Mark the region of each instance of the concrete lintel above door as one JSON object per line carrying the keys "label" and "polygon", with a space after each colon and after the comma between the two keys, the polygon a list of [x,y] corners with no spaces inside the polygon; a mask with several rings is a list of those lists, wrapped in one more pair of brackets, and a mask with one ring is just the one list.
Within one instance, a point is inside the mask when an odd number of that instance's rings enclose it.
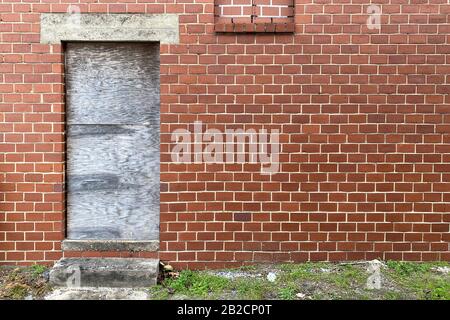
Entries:
{"label": "concrete lintel above door", "polygon": [[62,242],[62,250],[67,251],[124,251],[137,252],[139,251],[154,252],[159,250],[159,241],[157,240],[91,240],[73,240],[67,239]]}
{"label": "concrete lintel above door", "polygon": [[174,14],[118,14],[66,13],[41,13],[41,31],[40,42],[47,44],[58,44],[64,41],[126,41],[130,42],[134,41],[138,42],[143,41],[158,41],[161,43],[172,44],[179,43],[179,22],[178,15]]}

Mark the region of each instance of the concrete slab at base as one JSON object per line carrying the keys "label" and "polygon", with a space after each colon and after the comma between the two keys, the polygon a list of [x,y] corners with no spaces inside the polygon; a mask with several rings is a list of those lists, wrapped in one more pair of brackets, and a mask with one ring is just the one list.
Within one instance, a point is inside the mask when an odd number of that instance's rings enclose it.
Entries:
{"label": "concrete slab at base", "polygon": [[127,258],[63,258],[56,263],[50,272],[50,283],[55,286],[70,287],[74,288],[83,287],[117,287],[125,288],[148,287],[156,284],[157,280],[159,265],[159,261],[155,259]]}
{"label": "concrete slab at base", "polygon": [[62,247],[63,251],[119,251],[136,252],[140,251],[155,252],[159,250],[159,241],[157,240],[140,241],[124,240],[71,240],[67,239],[62,242]]}
{"label": "concrete slab at base", "polygon": [[59,288],[44,297],[45,300],[145,300],[149,299],[148,292],[143,289],[123,288],[119,288],[88,287],[84,288]]}

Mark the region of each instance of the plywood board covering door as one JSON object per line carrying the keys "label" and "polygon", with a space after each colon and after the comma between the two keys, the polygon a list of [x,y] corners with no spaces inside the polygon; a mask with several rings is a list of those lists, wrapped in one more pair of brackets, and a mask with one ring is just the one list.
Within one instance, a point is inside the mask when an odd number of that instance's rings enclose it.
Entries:
{"label": "plywood board covering door", "polygon": [[157,240],[159,236],[159,170],[160,158],[159,65],[159,43],[67,43],[65,53],[66,81],[67,185],[67,238],[72,239],[139,240]]}

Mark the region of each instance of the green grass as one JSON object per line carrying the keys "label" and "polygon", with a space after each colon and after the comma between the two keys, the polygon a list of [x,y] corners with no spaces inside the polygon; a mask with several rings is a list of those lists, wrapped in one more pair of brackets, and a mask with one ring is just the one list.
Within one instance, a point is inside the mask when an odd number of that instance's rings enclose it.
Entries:
{"label": "green grass", "polygon": [[433,300],[450,300],[450,275],[441,275],[431,270],[434,268],[440,266],[449,266],[448,262],[430,263],[418,263],[408,262],[388,261],[387,264],[388,269],[387,276],[400,286],[414,294],[418,299]]}
{"label": "green grass", "polygon": [[392,270],[397,274],[400,276],[408,276],[415,273],[424,273],[430,271],[432,265],[425,263],[402,262],[400,262],[402,261],[387,261],[387,267]]}
{"label": "green grass", "polygon": [[298,290],[293,286],[290,286],[286,287],[279,289],[278,294],[278,298],[281,300],[294,300],[296,297],[297,292],[298,294]]}
{"label": "green grass", "polygon": [[21,284],[15,284],[7,288],[7,294],[5,295],[7,298],[16,300],[23,299],[28,295],[29,291],[29,287],[25,285]]}
{"label": "green grass", "polygon": [[266,293],[273,292],[272,283],[258,279],[249,279],[243,278],[234,281],[230,287],[230,289],[237,292],[237,297],[241,299],[258,300],[262,300],[266,298]]}
{"label": "green grass", "polygon": [[43,274],[47,269],[47,267],[42,265],[36,264],[30,267],[34,276],[39,276]]}
{"label": "green grass", "polygon": [[209,294],[213,294],[225,289],[229,284],[229,280],[225,278],[200,272],[196,272],[187,270],[181,272],[178,278],[170,279],[164,282],[164,286],[175,292],[186,295],[202,298],[206,298]]}
{"label": "green grass", "polygon": [[441,279],[434,279],[424,283],[424,284],[421,288],[423,293],[423,297],[426,299],[437,300],[450,300],[450,281],[445,281]]}
{"label": "green grass", "polygon": [[335,285],[340,287],[344,289],[348,289],[354,286],[363,286],[367,279],[367,275],[363,270],[352,265],[344,265],[340,271],[341,272],[333,273],[329,273],[327,278],[335,284]]}
{"label": "green grass", "polygon": [[[184,270],[180,272],[178,277],[167,279],[160,284],[150,289],[153,299],[270,299],[293,300],[298,299],[298,293],[304,294],[304,299],[386,299],[390,300],[407,299],[437,299],[450,300],[450,276],[432,271],[435,266],[448,266],[448,263],[419,263],[388,261],[381,270],[383,287],[379,290],[370,290],[365,287],[368,276],[365,264],[347,264],[319,263],[285,264],[266,266],[247,266],[236,269],[221,270],[231,274],[235,271],[241,275],[233,278],[226,278],[212,272]],[[275,272],[277,276],[275,282],[269,282],[266,278],[268,271]],[[248,276],[241,276],[245,272]]]}
{"label": "green grass", "polygon": [[149,292],[152,299],[153,300],[167,300],[170,296],[170,295],[169,291],[165,289],[162,285],[158,284],[150,288]]}
{"label": "green grass", "polygon": [[402,296],[400,292],[390,291],[385,293],[384,298],[386,300],[401,300],[402,298]]}

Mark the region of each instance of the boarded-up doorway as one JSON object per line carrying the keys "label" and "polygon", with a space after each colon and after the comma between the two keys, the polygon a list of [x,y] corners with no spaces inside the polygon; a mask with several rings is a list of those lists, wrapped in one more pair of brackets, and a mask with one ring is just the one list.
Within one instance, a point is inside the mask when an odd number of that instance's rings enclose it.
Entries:
{"label": "boarded-up doorway", "polygon": [[159,95],[159,43],[67,43],[65,56],[66,72],[66,111],[67,153],[66,157],[67,169],[67,238],[77,240],[159,240],[159,181],[160,145],[159,132],[160,128]]}

